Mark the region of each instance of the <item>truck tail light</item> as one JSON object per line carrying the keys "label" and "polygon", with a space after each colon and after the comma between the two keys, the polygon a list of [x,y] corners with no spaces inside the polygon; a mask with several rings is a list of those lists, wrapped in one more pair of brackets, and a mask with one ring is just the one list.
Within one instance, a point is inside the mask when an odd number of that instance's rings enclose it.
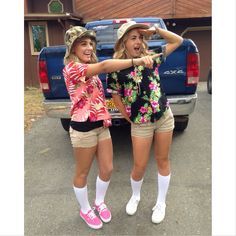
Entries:
{"label": "truck tail light", "polygon": [[49,92],[50,90],[48,76],[47,70],[46,61],[42,60],[39,60],[38,63],[38,70],[39,76],[40,86],[43,92]]}
{"label": "truck tail light", "polygon": [[200,64],[199,54],[197,53],[189,53],[187,56],[187,85],[193,85],[197,84],[199,80]]}

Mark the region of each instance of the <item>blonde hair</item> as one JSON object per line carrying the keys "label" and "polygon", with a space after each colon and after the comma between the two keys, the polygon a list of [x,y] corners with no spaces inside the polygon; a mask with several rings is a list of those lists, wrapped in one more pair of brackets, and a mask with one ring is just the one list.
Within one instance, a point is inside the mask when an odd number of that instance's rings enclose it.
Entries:
{"label": "blonde hair", "polygon": [[92,41],[93,47],[93,51],[91,55],[91,62],[90,60],[89,64],[93,64],[98,62],[98,60],[96,54],[96,43],[94,39],[89,37],[83,37],[78,39],[76,39],[71,48],[71,52],[67,58],[64,58],[64,65],[66,65],[70,63],[71,61],[76,62],[77,62],[81,63],[80,59],[74,54],[73,50],[76,44],[79,43],[80,43],[81,40],[86,38],[90,38]]}
{"label": "blonde hair", "polygon": [[[127,41],[128,37],[128,31],[119,41],[114,50],[115,50],[114,55],[113,53],[113,58],[116,59],[126,59],[128,58],[127,51],[127,50],[125,46],[125,42]],[[147,42],[143,37],[143,41],[141,47],[141,51],[142,49],[140,57],[146,56],[149,55]]]}

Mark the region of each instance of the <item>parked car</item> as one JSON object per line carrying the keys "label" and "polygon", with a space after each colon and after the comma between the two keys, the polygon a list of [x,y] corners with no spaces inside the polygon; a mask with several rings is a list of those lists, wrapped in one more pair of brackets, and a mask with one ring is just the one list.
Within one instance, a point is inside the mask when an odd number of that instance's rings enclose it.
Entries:
{"label": "parked car", "polygon": [[209,94],[212,94],[212,69],[210,68],[208,73],[207,82],[207,90]]}
{"label": "parked car", "polygon": [[[196,90],[199,79],[199,53],[197,48],[193,41],[189,39],[184,39],[182,45],[167,57],[166,61],[160,66],[159,71],[162,86],[169,101],[175,120],[175,130],[182,131],[186,129],[189,120],[189,116],[194,110],[197,99],[197,95]],[[41,50],[38,60],[40,82],[44,98],[43,105],[48,116],[61,119],[62,126],[67,131],[69,130],[70,118],[70,106],[71,104],[62,73],[63,66],[63,59],[66,49],[64,45],[58,46],[46,47]],[[114,45],[117,38],[117,30],[121,25],[129,20],[133,20],[139,23],[143,23],[149,25],[158,24],[161,28],[166,29],[164,21],[160,18],[147,18],[117,19],[103,20],[88,22],[85,27],[88,29],[96,31],[97,39],[97,54],[99,61],[112,58]],[[106,74],[100,74],[99,77],[103,84],[108,108],[112,118],[112,124],[117,126],[125,124],[125,120],[112,101],[111,95],[106,92]],[[155,35],[148,41],[149,48],[157,52],[160,51],[162,45],[165,44],[165,40]]]}

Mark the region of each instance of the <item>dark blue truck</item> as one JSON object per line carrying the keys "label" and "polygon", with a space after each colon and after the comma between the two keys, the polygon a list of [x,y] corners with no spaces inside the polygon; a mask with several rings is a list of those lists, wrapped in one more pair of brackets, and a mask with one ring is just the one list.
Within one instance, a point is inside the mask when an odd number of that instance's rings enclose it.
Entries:
{"label": "dark blue truck", "polygon": [[[175,118],[175,131],[183,131],[188,125],[189,116],[194,110],[197,98],[196,90],[199,79],[199,53],[197,48],[193,41],[189,39],[184,39],[182,45],[167,57],[166,61],[160,66],[159,71],[162,86],[170,103],[171,108]],[[70,106],[71,104],[62,73],[63,66],[63,60],[66,49],[64,45],[56,46],[46,47],[41,50],[38,60],[39,78],[41,87],[44,97],[43,105],[47,116],[61,119],[62,126],[67,131],[69,130],[70,116]],[[97,38],[97,54],[99,61],[112,58],[114,45],[117,37],[117,30],[121,25],[129,20],[133,20],[139,23],[143,23],[149,25],[158,24],[161,28],[166,29],[164,21],[160,18],[132,18],[128,19],[115,19],[94,21],[87,23],[85,27],[96,32]],[[106,99],[106,103],[112,118],[112,123],[117,126],[125,123],[123,117],[115,107],[110,95],[106,91],[106,74],[100,74],[99,77],[103,83]],[[164,39],[160,38],[155,34],[148,42],[149,49],[158,52],[163,44],[165,44]]]}

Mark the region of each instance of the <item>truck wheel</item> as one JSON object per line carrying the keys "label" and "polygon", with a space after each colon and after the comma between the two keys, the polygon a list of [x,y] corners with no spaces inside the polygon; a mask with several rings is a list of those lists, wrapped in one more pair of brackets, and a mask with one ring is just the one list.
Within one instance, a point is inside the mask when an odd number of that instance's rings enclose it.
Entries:
{"label": "truck wheel", "polygon": [[61,118],[61,122],[62,126],[63,127],[65,131],[69,132],[70,122],[71,119],[63,118]]}
{"label": "truck wheel", "polygon": [[211,69],[208,74],[207,83],[207,90],[209,94],[212,94],[212,76]]}
{"label": "truck wheel", "polygon": [[188,125],[189,117],[187,116],[177,116],[173,117],[175,118],[175,126],[174,131],[177,131],[182,132],[186,129]]}

